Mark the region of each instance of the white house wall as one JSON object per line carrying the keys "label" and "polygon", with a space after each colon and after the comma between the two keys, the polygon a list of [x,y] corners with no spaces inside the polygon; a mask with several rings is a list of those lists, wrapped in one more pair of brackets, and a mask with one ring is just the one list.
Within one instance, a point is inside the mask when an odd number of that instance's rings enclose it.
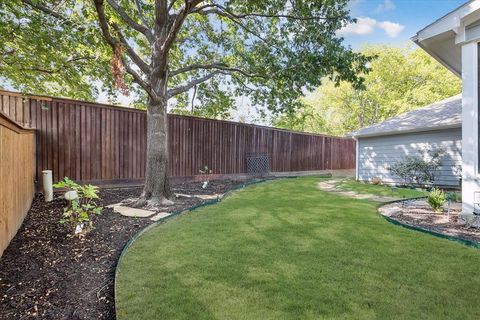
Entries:
{"label": "white house wall", "polygon": [[423,132],[364,138],[358,138],[358,169],[357,176],[360,181],[369,181],[373,178],[376,177],[387,183],[392,183],[401,182],[401,180],[391,174],[388,168],[398,161],[402,160],[405,156],[422,155],[421,151],[431,150],[441,148],[446,151],[446,155],[441,165],[436,174],[436,181],[438,185],[453,186],[458,187],[461,174],[461,155],[462,133],[461,128],[455,128],[436,131]]}

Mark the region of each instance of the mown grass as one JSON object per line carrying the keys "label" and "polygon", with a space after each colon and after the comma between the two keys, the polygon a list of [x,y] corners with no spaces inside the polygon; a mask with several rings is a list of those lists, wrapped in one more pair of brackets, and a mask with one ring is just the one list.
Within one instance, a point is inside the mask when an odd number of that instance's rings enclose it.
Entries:
{"label": "mown grass", "polygon": [[343,179],[335,185],[340,189],[346,191],[353,191],[360,194],[371,194],[379,196],[383,196],[403,198],[410,198],[426,196],[429,195],[427,191],[421,189],[399,188],[386,185],[375,185],[367,183],[357,181],[353,179]]}
{"label": "mown grass", "polygon": [[175,218],[148,231],[133,243],[119,264],[116,285],[117,319],[124,319],[480,319],[480,306],[478,300],[480,251],[460,244],[396,226],[385,221],[376,211],[376,204],[365,200],[356,200],[321,191],[317,188],[318,178],[306,178],[280,180],[252,186],[238,192],[216,205],[202,208]]}

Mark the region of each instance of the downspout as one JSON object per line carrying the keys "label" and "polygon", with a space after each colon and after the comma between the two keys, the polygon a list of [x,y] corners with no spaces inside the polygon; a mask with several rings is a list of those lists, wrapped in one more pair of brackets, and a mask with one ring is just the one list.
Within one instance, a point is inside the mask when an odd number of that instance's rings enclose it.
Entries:
{"label": "downspout", "polygon": [[359,142],[357,138],[355,137],[353,137],[355,141],[356,145],[356,157],[355,162],[356,160],[355,169],[355,177],[358,182],[359,178]]}

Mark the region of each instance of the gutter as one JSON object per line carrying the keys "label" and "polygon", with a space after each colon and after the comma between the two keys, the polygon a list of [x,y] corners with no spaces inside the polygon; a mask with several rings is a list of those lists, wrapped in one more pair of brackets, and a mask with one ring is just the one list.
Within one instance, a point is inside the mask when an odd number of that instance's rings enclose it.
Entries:
{"label": "gutter", "polygon": [[352,136],[354,139],[363,138],[373,137],[386,136],[402,134],[414,133],[419,132],[428,132],[449,129],[462,128],[462,124],[460,122],[459,124],[447,125],[433,127],[429,127],[425,128],[426,127],[415,128],[403,130],[397,130],[381,132],[375,132],[368,134],[359,134],[353,133]]}

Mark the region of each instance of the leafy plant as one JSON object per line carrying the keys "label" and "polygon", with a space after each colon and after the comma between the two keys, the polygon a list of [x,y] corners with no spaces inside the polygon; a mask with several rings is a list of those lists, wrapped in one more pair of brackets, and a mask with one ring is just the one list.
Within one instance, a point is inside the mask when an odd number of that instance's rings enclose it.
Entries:
{"label": "leafy plant", "polygon": [[441,149],[427,151],[427,152],[421,156],[408,156],[403,158],[402,160],[395,163],[390,167],[388,169],[392,174],[402,179],[405,185],[424,185],[428,184],[433,185],[435,182],[435,173],[445,155],[445,151]]}
{"label": "leafy plant", "polygon": [[427,199],[428,203],[436,212],[440,212],[442,211],[442,207],[446,200],[446,198],[445,194],[442,190],[437,188],[433,188],[431,192],[429,194]]}
{"label": "leafy plant", "polygon": [[212,173],[212,170],[209,169],[208,166],[206,166],[202,169],[198,171],[202,174],[202,187],[203,189],[207,188],[210,178],[209,180],[209,175],[213,174]]}
{"label": "leafy plant", "polygon": [[95,201],[99,199],[98,192],[98,187],[93,185],[81,185],[66,177],[63,180],[52,186],[55,188],[65,188],[69,191],[75,192],[77,196],[69,200],[69,205],[64,208],[63,218],[60,221],[60,223],[67,223],[71,225],[73,229],[73,233],[76,235],[80,235],[93,229],[93,223],[89,217],[93,214],[100,214],[102,210],[102,207],[98,206]]}

